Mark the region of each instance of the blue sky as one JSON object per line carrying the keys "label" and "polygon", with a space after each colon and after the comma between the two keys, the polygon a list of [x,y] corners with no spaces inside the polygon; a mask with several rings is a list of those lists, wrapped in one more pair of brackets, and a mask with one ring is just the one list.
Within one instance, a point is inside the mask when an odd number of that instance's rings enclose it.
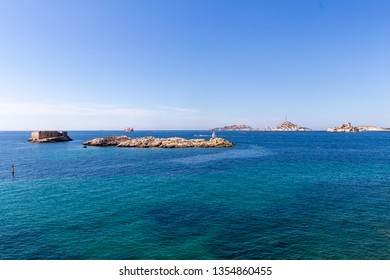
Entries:
{"label": "blue sky", "polygon": [[390,127],[390,1],[368,0],[321,0],[264,0],[250,1],[184,0],[64,1],[0,1],[0,130],[75,129],[122,129],[130,125],[137,129],[204,129],[233,124],[245,124],[255,127],[277,126],[287,116],[290,121],[313,129],[322,129],[349,121],[356,125],[367,124]]}

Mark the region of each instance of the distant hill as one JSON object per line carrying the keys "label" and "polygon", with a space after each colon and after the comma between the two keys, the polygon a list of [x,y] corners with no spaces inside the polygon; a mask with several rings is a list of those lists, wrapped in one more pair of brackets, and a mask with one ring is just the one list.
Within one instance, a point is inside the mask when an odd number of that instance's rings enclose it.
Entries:
{"label": "distant hill", "polygon": [[274,128],[270,127],[263,129],[261,130],[270,131],[311,131],[312,129],[300,126],[288,121],[286,121],[282,123]]}

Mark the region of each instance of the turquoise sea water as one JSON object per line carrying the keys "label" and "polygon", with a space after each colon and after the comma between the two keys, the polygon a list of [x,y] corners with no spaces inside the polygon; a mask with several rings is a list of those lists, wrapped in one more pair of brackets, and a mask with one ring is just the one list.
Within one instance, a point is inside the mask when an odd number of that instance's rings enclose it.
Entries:
{"label": "turquoise sea water", "polygon": [[[82,142],[97,137],[125,134],[119,131],[71,131],[72,143],[33,144],[26,141],[31,132],[0,132],[0,259],[390,259],[390,133],[382,132],[361,133],[291,132],[217,132],[218,136],[232,141],[236,144],[234,148],[204,149],[141,149],[89,147],[83,150]],[[160,137],[210,138],[210,131],[136,131],[129,135],[136,137],[149,135]],[[11,165],[15,164],[15,176],[11,175]]]}

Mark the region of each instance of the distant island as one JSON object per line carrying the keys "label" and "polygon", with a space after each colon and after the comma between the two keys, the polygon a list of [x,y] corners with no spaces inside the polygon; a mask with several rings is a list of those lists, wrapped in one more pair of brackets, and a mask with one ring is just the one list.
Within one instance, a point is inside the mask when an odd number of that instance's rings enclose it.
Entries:
{"label": "distant island", "polygon": [[72,141],[72,139],[67,135],[69,134],[65,131],[36,131],[31,133],[31,138],[28,139],[28,141],[38,143],[60,142]]}
{"label": "distant island", "polygon": [[268,127],[262,130],[269,131],[312,131],[312,129],[300,126],[288,121],[286,121],[282,123],[274,128],[272,127]]}
{"label": "distant island", "polygon": [[221,127],[219,127],[211,129],[211,130],[222,131],[311,131],[312,129],[300,126],[288,121],[286,121],[275,127],[257,128],[253,128],[247,125],[233,125]]}
{"label": "distant island", "polygon": [[213,130],[217,131],[247,131],[258,130],[247,125],[229,125],[231,126],[217,127],[210,130],[215,131]]}
{"label": "distant island", "polygon": [[330,128],[327,129],[327,132],[357,132],[376,131],[390,131],[390,128],[386,128],[373,126],[352,126],[352,124],[350,123],[346,123],[344,124],[340,124],[338,127]]}
{"label": "distant island", "polygon": [[167,138],[157,138],[149,136],[150,137],[131,138],[127,136],[110,136],[108,137],[100,138],[96,138],[89,141],[84,142],[84,146],[105,146],[103,147],[112,146],[120,147],[137,148],[202,148],[212,148],[229,147],[233,147],[234,144],[231,142],[222,138],[210,138],[210,140],[200,139],[186,139],[177,137]]}

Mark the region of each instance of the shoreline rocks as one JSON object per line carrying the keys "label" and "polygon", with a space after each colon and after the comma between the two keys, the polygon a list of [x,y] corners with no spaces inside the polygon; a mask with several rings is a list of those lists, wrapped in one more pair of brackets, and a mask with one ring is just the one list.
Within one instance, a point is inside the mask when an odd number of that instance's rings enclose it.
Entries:
{"label": "shoreline rocks", "polygon": [[233,147],[234,144],[231,142],[222,138],[212,138],[208,141],[204,139],[186,139],[177,137],[165,138],[157,138],[149,136],[150,137],[131,138],[127,136],[111,136],[107,137],[101,138],[96,138],[89,141],[82,143],[87,146],[101,146],[105,147],[110,146],[122,147],[137,148],[212,148],[229,147]]}
{"label": "shoreline rocks", "polygon": [[72,141],[72,139],[67,135],[69,134],[65,131],[36,131],[31,133],[31,138],[28,139],[28,141],[36,143],[44,143],[57,142],[61,142]]}

